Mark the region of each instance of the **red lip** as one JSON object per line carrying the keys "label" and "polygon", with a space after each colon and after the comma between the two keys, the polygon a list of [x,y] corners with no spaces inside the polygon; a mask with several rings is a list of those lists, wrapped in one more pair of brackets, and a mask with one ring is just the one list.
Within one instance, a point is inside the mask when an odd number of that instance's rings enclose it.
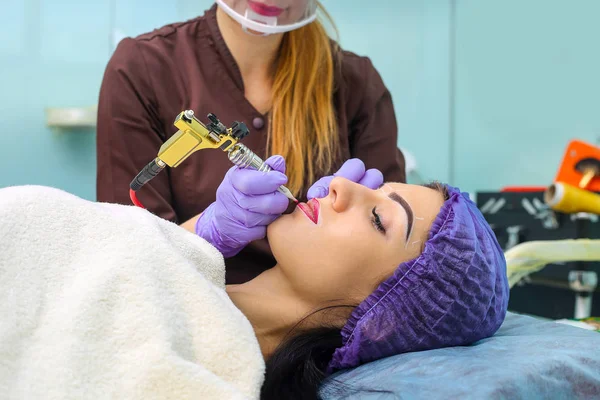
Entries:
{"label": "red lip", "polygon": [[318,221],[320,204],[317,199],[312,199],[305,203],[298,203],[298,208],[316,225]]}
{"label": "red lip", "polygon": [[248,3],[251,9],[256,13],[263,16],[272,17],[276,17],[280,15],[284,10],[284,9],[274,6],[269,6],[262,3],[256,2],[257,1],[248,0]]}

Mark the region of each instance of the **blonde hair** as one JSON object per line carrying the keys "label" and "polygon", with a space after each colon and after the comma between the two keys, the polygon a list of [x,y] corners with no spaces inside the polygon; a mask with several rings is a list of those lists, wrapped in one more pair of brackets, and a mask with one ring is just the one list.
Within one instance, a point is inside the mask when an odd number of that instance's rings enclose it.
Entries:
{"label": "blonde hair", "polygon": [[[286,159],[286,173],[289,180],[287,186],[296,196],[302,191],[306,182],[314,182],[317,174],[329,171],[339,151],[339,140],[336,113],[333,102],[334,82],[334,70],[336,63],[337,46],[331,41],[324,25],[319,19],[312,23],[285,34],[281,46],[272,91],[272,103],[267,144],[267,154],[280,154]],[[318,9],[335,29],[332,19],[319,2]]]}

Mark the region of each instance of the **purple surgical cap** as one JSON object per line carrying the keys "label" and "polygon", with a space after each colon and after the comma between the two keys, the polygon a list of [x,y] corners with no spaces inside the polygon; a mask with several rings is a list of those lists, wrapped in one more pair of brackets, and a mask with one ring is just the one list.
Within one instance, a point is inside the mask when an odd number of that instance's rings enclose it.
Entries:
{"label": "purple surgical cap", "polygon": [[493,335],[501,325],[506,315],[509,295],[505,258],[493,232],[476,206],[466,194],[455,188],[446,185],[449,194],[433,224],[421,255],[415,259],[401,264],[390,278],[386,280],[354,310],[342,330],[342,347],[336,349],[328,367],[328,372],[354,367],[375,360],[402,353],[446,347],[467,345]]}

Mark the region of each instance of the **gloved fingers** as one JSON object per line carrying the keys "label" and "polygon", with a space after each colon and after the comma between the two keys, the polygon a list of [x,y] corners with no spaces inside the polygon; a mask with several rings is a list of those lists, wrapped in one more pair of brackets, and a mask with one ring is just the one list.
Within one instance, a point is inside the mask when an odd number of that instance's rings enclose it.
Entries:
{"label": "gloved fingers", "polygon": [[272,193],[261,195],[248,196],[238,192],[235,196],[237,204],[243,209],[250,212],[267,215],[280,215],[285,212],[289,205],[289,199],[279,192]]}
{"label": "gloved fingers", "polygon": [[261,172],[251,169],[242,169],[236,168],[228,173],[228,178],[232,186],[238,191],[247,195],[258,195],[269,194],[277,191],[278,187],[287,183],[287,176],[279,171]]}
{"label": "gloved fingers", "polygon": [[320,179],[314,184],[310,187],[307,193],[307,197],[309,200],[313,198],[321,198],[326,197],[329,191],[329,186],[334,177],[335,176],[327,176]]}
{"label": "gloved fingers", "polygon": [[285,174],[286,170],[286,165],[285,160],[282,156],[278,155],[274,155],[266,159],[265,162],[267,164],[274,170],[282,173]]}
{"label": "gloved fingers", "polygon": [[[225,257],[230,257],[236,254],[245,246],[252,241],[266,237],[266,227],[276,219],[287,209],[289,202],[285,196],[277,191],[278,187],[288,182],[287,178],[283,173],[276,170],[265,173],[250,169],[240,169],[234,166],[227,173],[217,190],[216,200],[200,217],[196,226],[196,234],[213,244]],[[285,171],[285,165],[282,157],[275,157],[269,160],[271,167]]]}
{"label": "gloved fingers", "polygon": [[320,179],[310,187],[307,193],[307,199],[326,197],[329,192],[329,185],[334,177],[342,177],[354,182],[359,182],[363,177],[365,173],[365,165],[359,158],[354,158],[346,161],[333,176],[327,176]]}
{"label": "gloved fingers", "polygon": [[365,165],[361,160],[357,158],[353,158],[346,161],[338,171],[333,175],[336,177],[342,177],[347,179],[353,182],[357,182],[361,180],[365,173]]}
{"label": "gloved fingers", "polygon": [[209,239],[207,236],[202,234],[202,233],[207,231],[211,220],[214,221],[215,217],[215,213],[217,212],[218,207],[216,203],[217,202],[213,202],[201,213],[195,225],[195,231],[197,235],[203,237],[207,240]]}
{"label": "gloved fingers", "polygon": [[377,189],[383,184],[384,180],[383,174],[377,169],[368,169],[358,183],[362,185],[371,189]]}
{"label": "gloved fingers", "polygon": [[241,249],[250,242],[264,238],[266,235],[266,226],[260,226],[252,227],[244,229],[243,237],[241,237],[237,234],[233,234],[226,232],[221,233],[221,241],[227,246],[236,249]]}
{"label": "gloved fingers", "polygon": [[[227,209],[228,214],[226,218],[232,223],[232,228],[234,224],[239,228],[235,229],[229,229],[223,231],[231,231],[235,232],[237,231],[240,236],[245,238],[248,234],[246,232],[247,228],[255,228],[262,227],[264,228],[270,224],[282,214],[277,214],[275,215],[259,213],[248,211],[240,207],[236,207],[233,209]],[[240,227],[246,228],[241,231]]]}

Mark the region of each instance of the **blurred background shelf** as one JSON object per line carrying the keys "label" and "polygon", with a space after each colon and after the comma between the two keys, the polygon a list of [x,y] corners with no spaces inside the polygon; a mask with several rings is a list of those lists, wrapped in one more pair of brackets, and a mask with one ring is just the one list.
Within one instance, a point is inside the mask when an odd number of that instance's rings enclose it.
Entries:
{"label": "blurred background shelf", "polygon": [[53,128],[70,129],[95,128],[97,120],[97,106],[92,106],[88,107],[78,107],[56,108],[46,108],[45,112],[46,114],[46,125]]}

